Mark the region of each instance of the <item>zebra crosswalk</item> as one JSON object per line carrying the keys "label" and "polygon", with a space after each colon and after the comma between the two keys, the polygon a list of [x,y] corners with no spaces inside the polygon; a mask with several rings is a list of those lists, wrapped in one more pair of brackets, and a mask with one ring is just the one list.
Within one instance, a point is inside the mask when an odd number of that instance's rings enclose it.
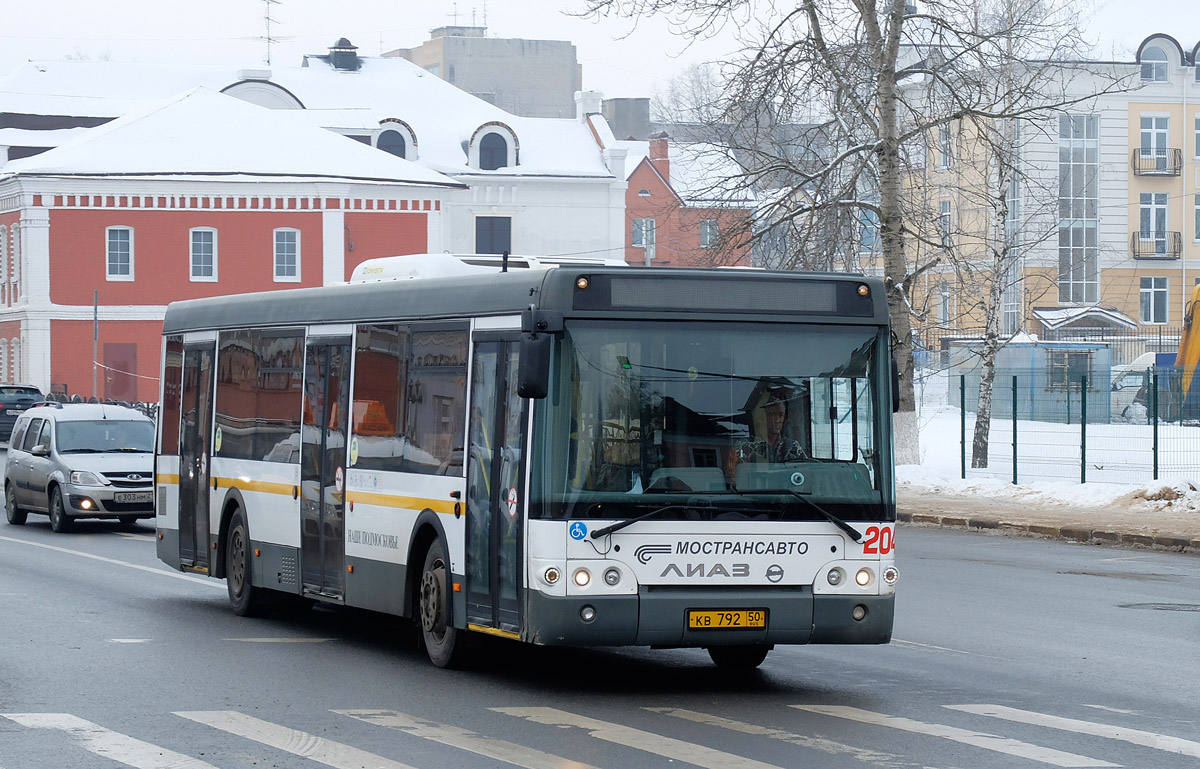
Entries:
{"label": "zebra crosswalk", "polygon": [[[1176,757],[1200,758],[1200,740],[1119,725],[1119,711],[1104,712],[1104,721],[1072,718],[995,704],[944,704],[945,723],[909,717],[842,705],[799,703],[770,711],[772,720],[793,728],[763,725],[697,710],[674,707],[646,707],[619,711],[621,718],[544,706],[479,707],[477,713],[462,713],[461,721],[477,720],[497,732],[497,718],[508,725],[500,736],[391,709],[340,709],[317,712],[323,727],[310,731],[234,710],[179,710],[162,716],[177,722],[158,743],[70,713],[0,713],[0,732],[13,734],[13,726],[61,735],[66,744],[57,746],[55,766],[125,766],[140,769],[239,769],[244,766],[326,766],[335,769],[436,769],[448,766],[517,767],[521,769],[608,769],[615,754],[598,748],[600,744],[617,748],[622,756],[613,769],[626,769],[629,755],[643,755],[645,764],[669,763],[713,769],[787,769],[798,766],[853,766],[916,769],[937,766],[943,740],[953,743],[956,765],[991,766],[1120,767],[1119,755],[1131,766],[1171,766]],[[0,769],[24,769],[5,753],[9,739],[0,741]],[[538,740],[540,748],[513,741],[513,734]],[[981,719],[991,719],[997,729],[985,731],[976,728]],[[1020,738],[997,733],[1010,726],[1020,731]],[[912,736],[902,741],[888,740],[897,731]],[[855,745],[831,735],[853,735]],[[195,751],[182,746],[224,746]],[[1006,763],[994,764],[995,754],[1002,754]],[[546,745],[569,755],[547,753]],[[979,754],[964,760],[964,750]],[[75,750],[79,760],[66,759]]]}

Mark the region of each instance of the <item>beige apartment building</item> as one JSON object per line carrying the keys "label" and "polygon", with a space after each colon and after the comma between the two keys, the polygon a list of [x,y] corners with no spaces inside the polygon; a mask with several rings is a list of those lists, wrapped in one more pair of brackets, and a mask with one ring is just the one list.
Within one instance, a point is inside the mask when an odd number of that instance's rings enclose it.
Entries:
{"label": "beige apartment building", "polygon": [[[999,221],[996,176],[971,125],[955,122],[934,128],[924,147],[907,157],[914,227],[923,237],[909,240],[910,264],[923,264],[945,243],[945,256],[937,267],[924,271],[913,285],[914,325],[926,345],[937,350],[943,337],[968,337],[982,332],[981,298],[992,282],[994,266],[1000,265],[998,300],[1002,334],[1028,333],[1043,339],[1086,339],[1113,342],[1113,363],[1120,363],[1143,351],[1174,351],[1185,307],[1200,276],[1200,43],[1186,49],[1169,35],[1155,34],[1143,41],[1132,61],[1076,62],[1062,80],[1079,102],[1055,113],[1014,127],[1020,173],[1007,192]],[[1005,257],[997,263],[994,252],[998,240],[1006,240]]]}

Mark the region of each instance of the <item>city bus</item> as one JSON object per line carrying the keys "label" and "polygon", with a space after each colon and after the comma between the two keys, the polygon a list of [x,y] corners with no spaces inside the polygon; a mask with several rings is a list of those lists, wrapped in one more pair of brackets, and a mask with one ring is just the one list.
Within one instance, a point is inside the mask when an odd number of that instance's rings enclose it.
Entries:
{"label": "city bus", "polygon": [[718,667],[756,668],[776,644],[882,644],[891,639],[896,571],[892,411],[896,387],[884,287],[879,280],[856,275],[731,269],[648,268],[456,259],[446,254],[366,261],[346,284],[170,303],[165,313],[156,480],[157,556],[174,568],[225,580],[233,612],[246,617],[321,602],[412,619],[434,665],[461,665],[482,633],[543,645],[703,648]]}

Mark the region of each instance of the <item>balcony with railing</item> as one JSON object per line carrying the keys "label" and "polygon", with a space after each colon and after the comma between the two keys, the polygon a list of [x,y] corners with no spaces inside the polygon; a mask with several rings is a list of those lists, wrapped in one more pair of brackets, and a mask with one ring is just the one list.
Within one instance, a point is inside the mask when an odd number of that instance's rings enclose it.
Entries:
{"label": "balcony with railing", "polygon": [[1180,176],[1183,166],[1183,157],[1182,150],[1177,148],[1137,148],[1132,151],[1131,160],[1132,170],[1136,176]]}
{"label": "balcony with railing", "polygon": [[1130,244],[1132,256],[1137,259],[1179,259],[1182,252],[1182,236],[1180,232],[1174,231],[1141,231],[1132,233]]}

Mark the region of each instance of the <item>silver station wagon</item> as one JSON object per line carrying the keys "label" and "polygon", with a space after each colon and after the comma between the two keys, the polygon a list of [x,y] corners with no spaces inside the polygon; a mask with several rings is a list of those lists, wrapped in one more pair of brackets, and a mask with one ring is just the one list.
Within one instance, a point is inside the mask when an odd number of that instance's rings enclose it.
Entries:
{"label": "silver station wagon", "polygon": [[28,409],[19,416],[12,433],[4,473],[5,508],[8,524],[22,525],[30,512],[48,514],[54,532],[70,532],[75,518],[115,518],[126,524],[153,517],[153,468],[154,422],[137,410],[117,405],[82,404],[48,404]]}

